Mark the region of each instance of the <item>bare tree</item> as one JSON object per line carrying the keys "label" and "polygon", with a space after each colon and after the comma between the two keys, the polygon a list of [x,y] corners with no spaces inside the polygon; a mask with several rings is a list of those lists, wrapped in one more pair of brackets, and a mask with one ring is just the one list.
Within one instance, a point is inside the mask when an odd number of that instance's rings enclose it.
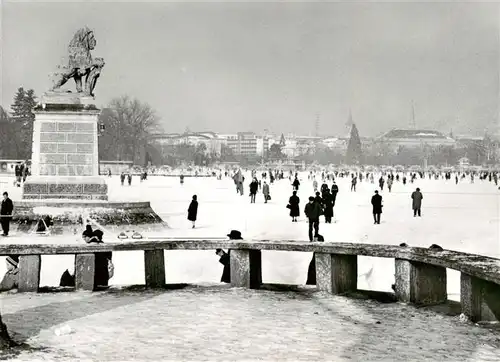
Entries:
{"label": "bare tree", "polygon": [[100,117],[100,121],[104,124],[105,130],[100,140],[100,148],[101,158],[124,160],[134,160],[140,152],[140,148],[145,144],[150,134],[161,131],[159,124],[159,119],[154,110],[146,103],[141,102],[136,99],[132,99],[127,96],[122,96],[111,101],[108,108],[104,109]]}

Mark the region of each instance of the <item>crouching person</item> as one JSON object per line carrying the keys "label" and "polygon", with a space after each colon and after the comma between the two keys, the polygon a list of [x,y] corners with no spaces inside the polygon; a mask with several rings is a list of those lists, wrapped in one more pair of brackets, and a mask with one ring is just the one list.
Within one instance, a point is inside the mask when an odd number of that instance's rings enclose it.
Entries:
{"label": "crouching person", "polygon": [[[98,252],[93,254],[95,254],[94,285],[96,290],[108,288],[109,279],[113,278],[114,268],[112,261],[112,252]],[[82,234],[82,238],[87,244],[94,243],[103,243],[103,232],[100,230],[92,230],[92,226],[87,225],[85,230]],[[75,280],[74,275],[71,275],[67,269],[61,277],[60,286],[75,286]]]}
{"label": "crouching person", "polygon": [[12,289],[18,289],[19,260],[19,255],[11,255],[6,257],[6,261],[7,271],[0,283],[0,291],[8,291]]}

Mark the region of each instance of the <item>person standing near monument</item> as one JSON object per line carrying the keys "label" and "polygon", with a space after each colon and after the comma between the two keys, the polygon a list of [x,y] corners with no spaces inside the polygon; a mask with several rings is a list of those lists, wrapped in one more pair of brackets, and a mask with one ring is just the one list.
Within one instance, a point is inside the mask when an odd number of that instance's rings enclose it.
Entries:
{"label": "person standing near monument", "polygon": [[13,208],[13,204],[12,200],[8,197],[8,193],[4,191],[3,196],[3,198],[0,209],[0,221],[2,228],[2,232],[3,230],[2,236],[8,236],[10,227],[10,221],[12,217]]}
{"label": "person standing near monument", "polygon": [[371,203],[373,207],[373,211],[372,209],[374,220],[374,224],[380,224],[380,216],[382,212],[382,196],[378,194],[380,193],[376,190],[374,195],[373,195],[371,199]]}
{"label": "person standing near monument", "polygon": [[423,197],[422,193],[421,193],[419,188],[416,188],[416,191],[413,192],[411,196],[412,200],[412,206],[414,213],[414,217],[418,216],[421,217],[421,205]]}

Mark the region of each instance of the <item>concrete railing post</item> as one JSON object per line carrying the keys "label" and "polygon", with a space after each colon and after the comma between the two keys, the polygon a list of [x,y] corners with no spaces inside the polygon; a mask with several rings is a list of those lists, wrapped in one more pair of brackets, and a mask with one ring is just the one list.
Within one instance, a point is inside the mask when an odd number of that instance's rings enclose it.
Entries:
{"label": "concrete railing post", "polygon": [[19,267],[18,292],[38,292],[40,282],[41,264],[41,255],[21,255],[19,259]]}
{"label": "concrete railing post", "polygon": [[462,311],[472,322],[487,321],[495,321],[500,320],[500,286],[496,284],[478,278],[462,272],[461,274],[460,299]]}
{"label": "concrete railing post", "polygon": [[156,250],[145,250],[144,253],[145,277],[145,283],[147,288],[164,288],[166,281],[165,274],[165,270],[164,249],[158,249]]}
{"label": "concrete railing post", "polygon": [[395,259],[395,291],[396,297],[399,301],[421,305],[432,305],[444,303],[447,299],[447,281],[446,268],[408,260],[400,259]]}
{"label": "concrete railing post", "polygon": [[316,280],[317,290],[324,291],[334,294],[340,294],[348,292],[353,292],[357,290],[357,255],[348,255],[323,253],[315,252],[316,276]]}
{"label": "concrete railing post", "polygon": [[261,252],[260,250],[238,249],[232,249],[230,252],[230,267],[231,285],[237,287],[242,287],[254,289],[259,288],[262,283],[262,269]]}
{"label": "concrete railing post", "polygon": [[75,259],[75,290],[82,290],[93,291],[95,288],[95,253],[87,253],[85,254],[76,254]]}

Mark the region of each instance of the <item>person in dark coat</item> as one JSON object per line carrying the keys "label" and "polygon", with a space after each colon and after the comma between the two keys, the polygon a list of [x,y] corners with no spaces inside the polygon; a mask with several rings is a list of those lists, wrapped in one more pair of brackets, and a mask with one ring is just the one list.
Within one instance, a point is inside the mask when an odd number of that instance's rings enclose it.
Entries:
{"label": "person in dark coat", "polygon": [[292,184],[293,188],[293,190],[298,191],[300,184],[300,182],[296,176]]}
{"label": "person in dark coat", "polygon": [[293,191],[293,193],[289,200],[288,208],[290,209],[290,215],[292,218],[292,222],[297,222],[297,217],[300,216],[300,209],[299,207],[300,199],[297,195],[297,191]]}
{"label": "person in dark coat", "polygon": [[378,194],[380,193],[376,190],[374,195],[373,195],[371,199],[371,203],[373,207],[373,211],[372,209],[374,220],[374,224],[380,224],[380,216],[382,212],[382,196]]}
{"label": "person in dark coat", "polygon": [[314,196],[309,197],[309,203],[307,203],[305,207],[304,212],[309,222],[309,228],[308,232],[310,241],[313,241],[313,227],[314,229],[314,237],[317,237],[319,232],[319,218],[321,214],[321,207],[319,203],[315,202]]}
{"label": "person in dark coat", "polygon": [[421,217],[421,205],[423,197],[422,193],[421,193],[419,188],[416,188],[416,191],[413,192],[411,196],[412,200],[412,206],[414,213],[414,217],[418,216]]}
{"label": "person in dark coat", "polygon": [[3,231],[2,236],[8,236],[10,228],[10,222],[12,218],[13,207],[13,203],[11,199],[8,197],[8,193],[4,191],[3,195],[3,199],[0,208],[0,222]]}
{"label": "person in dark coat", "polygon": [[[220,249],[216,249],[216,255],[220,256],[219,262],[224,265],[223,273],[222,274],[221,278],[221,282],[228,283],[232,282],[231,281],[230,272],[230,251],[229,249],[227,253]],[[230,234],[227,234],[230,240],[242,240],[241,232],[240,232],[236,230],[231,230]]]}
{"label": "person in dark coat", "polygon": [[249,186],[250,190],[251,203],[255,203],[256,194],[258,190],[258,183],[256,178],[254,178],[252,182],[251,182]]}
{"label": "person in dark coat", "polygon": [[339,191],[338,185],[337,185],[335,181],[334,180],[331,188],[332,204],[332,217],[334,216],[334,212],[333,208],[334,208],[336,202],[336,198]]}
{"label": "person in dark coat", "polygon": [[195,228],[195,224],[197,217],[198,206],[197,195],[193,195],[192,200],[189,206],[188,211],[188,220],[192,222],[192,228]]}
{"label": "person in dark coat", "polygon": [[323,194],[322,199],[323,204],[324,208],[325,223],[331,223],[331,222],[333,215],[333,198],[328,188],[327,188]]}

